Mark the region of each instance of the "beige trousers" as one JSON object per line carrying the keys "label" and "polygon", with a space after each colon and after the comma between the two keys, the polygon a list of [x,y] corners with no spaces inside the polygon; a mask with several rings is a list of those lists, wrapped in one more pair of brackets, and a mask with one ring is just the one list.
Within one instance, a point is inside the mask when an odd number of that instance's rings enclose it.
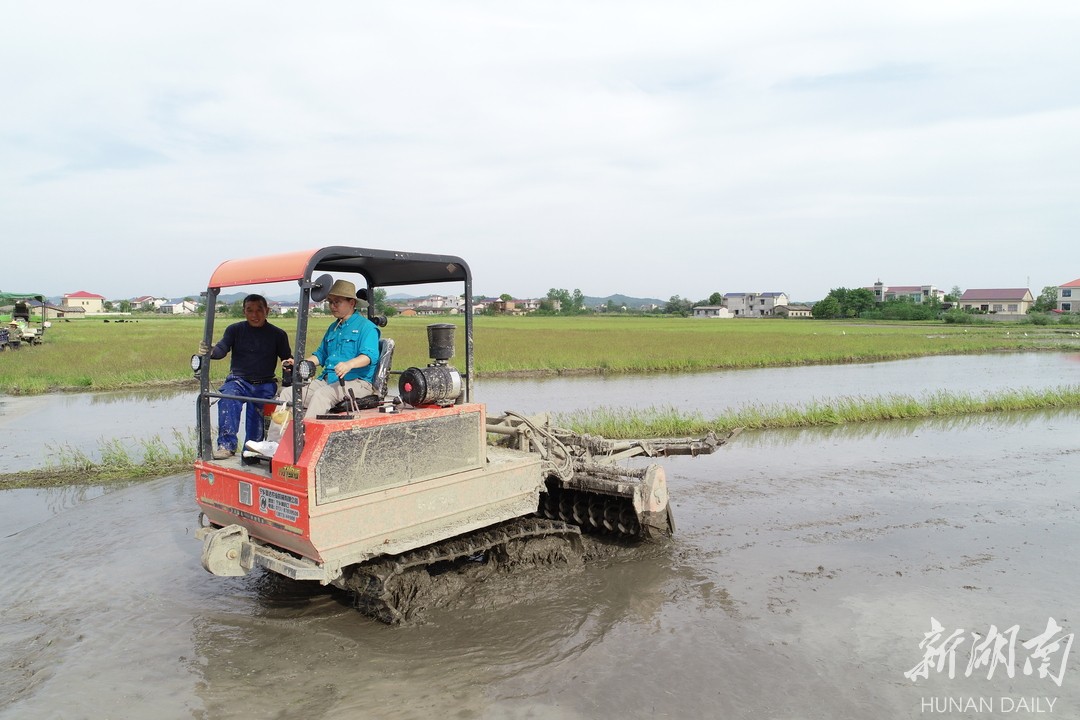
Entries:
{"label": "beige trousers", "polygon": [[[321,379],[315,379],[303,390],[302,401],[304,408],[303,417],[323,415],[335,404],[347,396],[348,390],[351,389],[357,401],[374,393],[372,385],[365,380],[346,380],[343,390],[339,383],[330,384]],[[291,413],[282,412],[278,411],[273,414],[266,440],[278,443],[291,417]],[[279,390],[277,399],[283,401],[291,401],[292,387]]]}

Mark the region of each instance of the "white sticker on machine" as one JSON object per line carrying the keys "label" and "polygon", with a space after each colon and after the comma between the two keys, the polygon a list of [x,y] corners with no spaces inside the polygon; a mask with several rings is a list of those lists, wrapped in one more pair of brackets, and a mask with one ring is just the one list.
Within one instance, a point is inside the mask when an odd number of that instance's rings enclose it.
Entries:
{"label": "white sticker on machine", "polygon": [[272,513],[278,518],[294,523],[298,517],[299,497],[266,488],[259,488],[259,508],[262,513]]}

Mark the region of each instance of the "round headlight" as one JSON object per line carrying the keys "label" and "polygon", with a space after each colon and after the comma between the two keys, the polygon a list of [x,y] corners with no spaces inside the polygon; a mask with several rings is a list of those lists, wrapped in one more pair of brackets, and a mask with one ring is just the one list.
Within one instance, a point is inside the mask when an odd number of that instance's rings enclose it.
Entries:
{"label": "round headlight", "polygon": [[315,373],[315,364],[308,360],[304,360],[299,363],[298,370],[300,378],[303,382],[308,381]]}
{"label": "round headlight", "polygon": [[197,373],[201,370],[203,359],[203,357],[197,354],[191,356],[190,364],[192,371]]}

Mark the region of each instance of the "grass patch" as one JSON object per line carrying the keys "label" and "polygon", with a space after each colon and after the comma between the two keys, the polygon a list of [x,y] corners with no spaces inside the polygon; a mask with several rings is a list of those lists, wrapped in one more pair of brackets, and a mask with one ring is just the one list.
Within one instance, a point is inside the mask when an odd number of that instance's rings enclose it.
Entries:
{"label": "grass patch", "polygon": [[919,396],[896,394],[877,397],[847,396],[792,405],[744,405],[728,413],[709,417],[701,413],[688,413],[673,407],[625,408],[605,408],[554,415],[554,423],[580,433],[598,434],[613,439],[651,438],[703,435],[711,431],[720,434],[739,428],[761,430],[836,425],[906,419],[917,419],[1026,410],[1072,408],[1080,408],[1080,386],[1073,385],[1047,389],[1017,389],[979,395],[937,392]]}
{"label": "grass patch", "polygon": [[173,447],[167,446],[158,435],[132,444],[119,439],[104,440],[99,447],[100,460],[94,460],[83,451],[66,446],[49,449],[52,456],[46,468],[0,474],[0,489],[78,485],[103,485],[155,478],[191,470],[196,456],[197,440],[193,429],[185,433],[175,430],[173,434]]}

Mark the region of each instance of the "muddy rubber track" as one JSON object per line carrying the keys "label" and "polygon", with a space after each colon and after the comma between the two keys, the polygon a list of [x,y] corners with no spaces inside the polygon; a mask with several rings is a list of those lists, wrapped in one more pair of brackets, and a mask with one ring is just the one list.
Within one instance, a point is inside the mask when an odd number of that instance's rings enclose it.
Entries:
{"label": "muddy rubber track", "polygon": [[512,520],[487,528],[398,555],[382,557],[352,568],[342,579],[340,586],[353,593],[356,606],[361,612],[389,624],[397,624],[407,620],[410,612],[409,583],[401,581],[409,571],[424,570],[442,563],[448,563],[485,554],[506,546],[514,541],[558,537],[565,538],[576,552],[581,552],[580,528],[558,520],[539,517],[526,517]]}

